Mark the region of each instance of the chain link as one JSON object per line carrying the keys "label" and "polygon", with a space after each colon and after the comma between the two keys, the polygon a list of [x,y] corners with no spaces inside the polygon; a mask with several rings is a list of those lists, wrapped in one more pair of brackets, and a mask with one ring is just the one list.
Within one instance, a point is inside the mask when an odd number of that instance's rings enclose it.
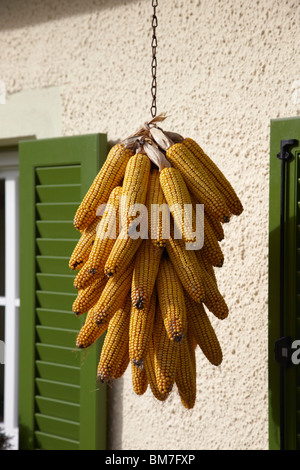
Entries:
{"label": "chain link", "polygon": [[156,30],[158,23],[156,13],[156,9],[158,5],[158,0],[152,0],[153,13],[152,18],[152,40],[151,44],[152,48],[152,59],[151,66],[152,78],[151,91],[152,99],[151,114],[153,119],[156,116],[157,112],[156,98],[157,92],[157,80],[156,76],[157,70],[157,64],[156,53],[157,43]]}

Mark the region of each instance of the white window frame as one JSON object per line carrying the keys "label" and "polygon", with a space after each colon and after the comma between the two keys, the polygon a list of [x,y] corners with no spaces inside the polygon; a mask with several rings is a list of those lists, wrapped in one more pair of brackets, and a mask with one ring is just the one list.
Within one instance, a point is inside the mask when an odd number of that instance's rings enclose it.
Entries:
{"label": "white window frame", "polygon": [[4,368],[4,410],[3,423],[0,424],[6,434],[11,437],[10,443],[13,449],[18,449],[18,366],[19,342],[18,338],[19,326],[19,310],[20,302],[18,288],[19,290],[19,225],[18,221],[19,217],[19,205],[18,198],[19,184],[18,155],[17,150],[6,152],[0,150],[0,179],[4,180],[5,210],[5,295],[0,298],[0,305],[4,307],[4,331],[5,345]]}

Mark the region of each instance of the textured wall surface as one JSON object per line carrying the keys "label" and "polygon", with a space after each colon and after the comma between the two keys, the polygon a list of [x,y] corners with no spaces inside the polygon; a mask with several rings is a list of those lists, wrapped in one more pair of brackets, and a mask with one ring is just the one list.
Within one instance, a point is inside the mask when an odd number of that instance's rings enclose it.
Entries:
{"label": "textured wall surface", "polygon": [[[300,115],[300,32],[299,28],[300,2],[295,0],[169,0],[158,4],[158,112],[166,111],[169,116],[164,127],[196,139],[220,167],[236,189],[245,206],[244,214],[225,227],[225,239],[222,243],[225,259],[224,267],[217,272],[221,290],[230,308],[229,318],[221,322],[212,320],[224,352],[224,362],[218,369],[209,365],[199,350],[197,354],[198,378],[198,394],[196,406],[192,411],[186,411],[181,405],[175,388],[169,400],[163,404],[156,402],[150,392],[139,398],[132,393],[130,371],[110,388],[110,449],[264,449],[268,447],[267,319],[268,215],[269,119]],[[28,89],[54,86],[60,89],[62,105],[62,131],[64,135],[106,132],[111,142],[126,137],[150,116],[151,94],[151,2],[147,0],[107,1],[53,0],[21,2],[16,0],[2,0],[0,20],[0,79],[5,82],[8,94]]]}

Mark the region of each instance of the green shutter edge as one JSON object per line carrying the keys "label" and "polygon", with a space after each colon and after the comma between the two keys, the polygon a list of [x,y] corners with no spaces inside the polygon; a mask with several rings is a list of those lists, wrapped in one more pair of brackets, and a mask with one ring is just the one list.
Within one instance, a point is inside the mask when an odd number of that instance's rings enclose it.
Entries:
{"label": "green shutter edge", "polygon": [[[268,370],[269,424],[269,450],[280,450],[280,399],[279,388],[280,384],[279,375],[280,369],[274,358],[274,341],[280,337],[279,318],[280,272],[280,215],[281,161],[276,157],[280,150],[281,139],[300,139],[300,117],[270,120],[270,169],[269,192],[269,289],[268,324],[269,333],[268,356],[269,366]],[[296,305],[296,261],[297,239],[297,221],[298,211],[296,198],[298,179],[299,148],[292,148],[293,159],[286,166],[286,195],[287,199],[286,214],[286,233],[285,237],[286,261],[285,277],[286,281],[285,302],[285,334],[297,340]],[[287,450],[294,450],[300,447],[297,443],[297,369],[298,365],[286,369],[285,376],[285,395],[286,399],[285,406],[285,438]]]}
{"label": "green shutter edge", "polygon": [[[20,294],[19,377],[19,449],[34,449],[35,409],[34,399],[35,395],[35,318],[36,314],[35,293],[36,288],[35,269],[35,167],[58,165],[81,164],[81,198],[83,198],[98,171],[106,159],[108,147],[106,134],[91,134],[80,136],[71,136],[59,138],[24,141],[19,143],[20,197]],[[107,386],[99,387],[96,382],[96,371],[102,342],[101,341],[87,352],[83,351],[81,355],[80,386],[80,413],[79,450],[104,450],[107,446]],[[74,228],[74,239],[78,236]],[[74,346],[74,355],[82,352],[76,351]],[[90,384],[94,384],[92,391]],[[56,436],[52,436],[54,442]]]}

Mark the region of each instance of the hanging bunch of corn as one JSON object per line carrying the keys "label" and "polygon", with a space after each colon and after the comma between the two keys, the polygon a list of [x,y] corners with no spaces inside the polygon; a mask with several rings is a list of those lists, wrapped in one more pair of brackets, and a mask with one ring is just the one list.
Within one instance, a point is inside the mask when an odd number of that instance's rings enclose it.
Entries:
{"label": "hanging bunch of corn", "polygon": [[136,133],[113,147],[77,211],[74,220],[74,227],[82,233],[70,260],[70,268],[78,271],[74,284],[79,293],[72,307],[76,315],[86,314],[85,321],[78,335],[76,344],[78,348],[87,348],[105,333],[97,374],[99,381],[103,383],[121,377],[130,365],[133,390],[139,395],[143,395],[149,386],[155,398],[161,401],[166,400],[175,384],[183,406],[190,409],[194,406],[196,397],[196,369],[195,350],[198,345],[210,363],[217,367],[222,361],[222,350],[209,318],[211,314],[220,319],[228,317],[228,307],[218,287],[215,270],[223,265],[224,258],[220,244],[224,237],[223,225],[242,213],[243,207],[233,188],[217,166],[194,140],[163,130],[159,126],[166,116],[160,115],[144,125]]}

